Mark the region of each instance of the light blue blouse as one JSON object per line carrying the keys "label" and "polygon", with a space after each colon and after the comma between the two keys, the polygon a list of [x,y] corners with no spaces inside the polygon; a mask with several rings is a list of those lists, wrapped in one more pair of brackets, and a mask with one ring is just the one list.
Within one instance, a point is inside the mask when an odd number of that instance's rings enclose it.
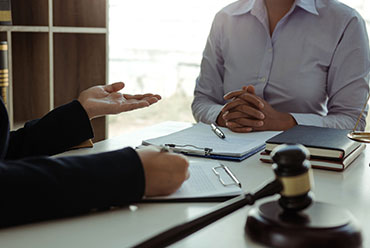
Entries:
{"label": "light blue blouse", "polygon": [[[270,37],[268,17],[263,0],[241,0],[231,4],[220,11],[215,17],[203,55],[200,74],[197,79],[192,109],[195,119],[206,123],[215,122],[225,102],[222,97],[228,92],[241,89],[245,85],[253,85],[258,96],[263,98],[277,110],[292,114],[298,124],[349,129],[353,128],[369,93],[370,61],[369,42],[364,21],[355,10],[335,0],[297,0],[285,17],[280,20]],[[358,129],[365,129],[367,111],[363,115]]]}

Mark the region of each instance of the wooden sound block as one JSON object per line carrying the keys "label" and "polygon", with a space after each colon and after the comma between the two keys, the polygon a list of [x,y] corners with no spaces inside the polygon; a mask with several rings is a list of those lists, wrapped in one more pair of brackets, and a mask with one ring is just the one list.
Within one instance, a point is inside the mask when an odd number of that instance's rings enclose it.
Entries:
{"label": "wooden sound block", "polygon": [[93,143],[91,139],[89,139],[85,141],[80,144],[73,147],[70,149],[74,149],[87,148],[91,148],[93,147]]}
{"label": "wooden sound block", "polygon": [[245,229],[250,238],[256,242],[264,244],[269,247],[282,247],[286,248],[295,247],[305,248],[312,247],[317,248],[322,247],[350,248],[361,247],[362,241],[360,230],[354,218],[349,211],[338,206],[320,202],[315,202],[308,208],[303,211],[297,213],[284,211],[276,201],[265,203],[252,209],[248,215]]}

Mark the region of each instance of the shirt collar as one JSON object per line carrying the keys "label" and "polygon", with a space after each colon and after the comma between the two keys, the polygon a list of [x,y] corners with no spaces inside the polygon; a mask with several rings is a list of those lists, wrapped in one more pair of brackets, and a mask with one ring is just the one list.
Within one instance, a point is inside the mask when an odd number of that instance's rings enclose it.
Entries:
{"label": "shirt collar", "polygon": [[[232,15],[240,15],[245,14],[251,11],[254,12],[259,12],[261,11],[261,7],[264,6],[263,0],[246,0],[235,10],[232,13]],[[319,15],[319,14],[316,7],[316,0],[296,0],[295,5],[296,6],[293,7],[298,6],[308,12],[315,15]]]}
{"label": "shirt collar", "polygon": [[296,0],[295,4],[308,12],[315,15],[319,15],[318,11],[317,10],[316,4],[316,0]]}
{"label": "shirt collar", "polygon": [[[241,15],[247,13],[251,11],[255,4],[256,0],[251,0],[246,0],[236,9],[232,12],[232,15]],[[262,0],[257,0],[258,1],[264,1]]]}

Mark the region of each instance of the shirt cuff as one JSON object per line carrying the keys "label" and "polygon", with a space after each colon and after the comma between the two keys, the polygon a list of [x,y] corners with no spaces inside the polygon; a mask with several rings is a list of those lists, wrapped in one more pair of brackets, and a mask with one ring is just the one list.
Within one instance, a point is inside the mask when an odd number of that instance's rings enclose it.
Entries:
{"label": "shirt cuff", "polygon": [[209,108],[208,113],[206,118],[202,118],[200,121],[207,124],[214,123],[218,122],[217,121],[217,119],[223,107],[223,105],[214,105]]}
{"label": "shirt cuff", "polygon": [[297,113],[290,113],[293,117],[299,126],[300,125],[306,125],[322,127],[324,126],[323,117],[318,115],[313,114]]}

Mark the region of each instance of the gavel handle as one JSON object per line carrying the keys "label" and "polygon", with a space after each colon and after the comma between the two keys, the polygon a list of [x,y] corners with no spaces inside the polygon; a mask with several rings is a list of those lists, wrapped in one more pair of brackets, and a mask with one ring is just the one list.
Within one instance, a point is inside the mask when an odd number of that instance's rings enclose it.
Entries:
{"label": "gavel handle", "polygon": [[214,209],[202,216],[195,218],[171,228],[141,243],[134,246],[134,248],[150,248],[165,247],[170,245],[184,238],[208,225],[237,210],[247,205],[253,205],[255,201],[264,197],[270,196],[275,194],[281,192],[282,186],[279,180],[274,180],[265,186],[254,194],[241,195],[237,197],[231,199],[221,204]]}

